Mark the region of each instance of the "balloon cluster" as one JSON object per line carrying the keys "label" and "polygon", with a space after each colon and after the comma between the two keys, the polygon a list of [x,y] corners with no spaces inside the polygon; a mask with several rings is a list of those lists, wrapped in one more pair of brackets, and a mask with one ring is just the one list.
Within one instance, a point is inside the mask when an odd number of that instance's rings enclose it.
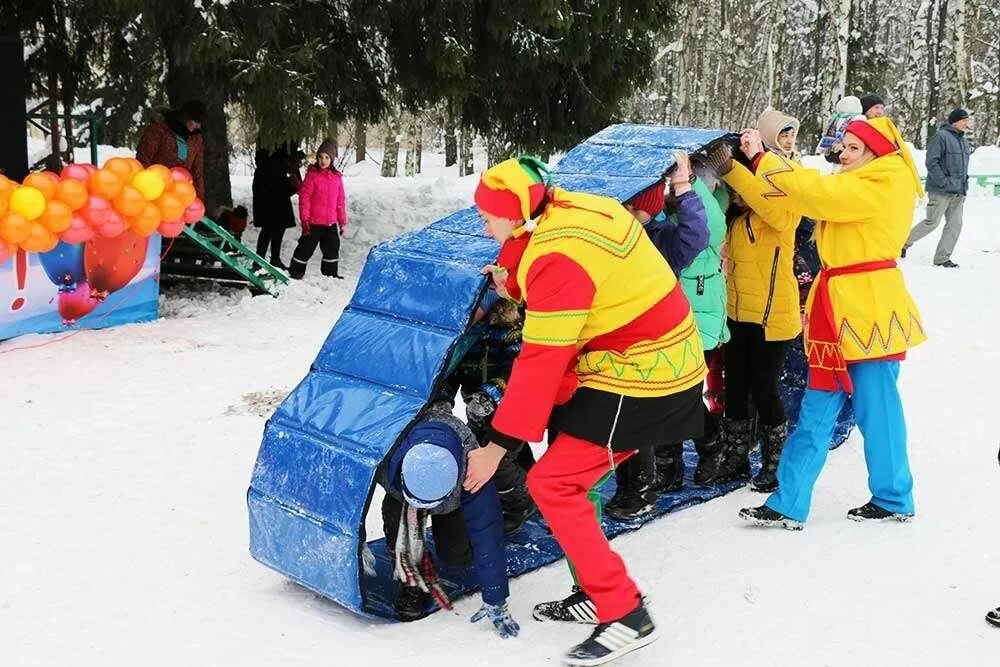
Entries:
{"label": "balloon cluster", "polygon": [[20,185],[0,175],[0,264],[17,250],[38,253],[50,251],[59,243],[78,244],[97,238],[115,238],[127,231],[144,238],[156,232],[170,239],[181,234],[184,224],[198,221],[204,214],[204,205],[197,197],[190,173],[182,167],[168,168],[160,164],[145,168],[134,158],[113,157],[99,169],[90,164],[68,164],[59,175],[49,171],[31,173]]}

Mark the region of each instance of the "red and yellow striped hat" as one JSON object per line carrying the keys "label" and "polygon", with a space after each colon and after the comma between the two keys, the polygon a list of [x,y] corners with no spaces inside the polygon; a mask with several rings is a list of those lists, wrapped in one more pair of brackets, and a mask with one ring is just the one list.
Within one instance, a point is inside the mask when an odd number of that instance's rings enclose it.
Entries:
{"label": "red and yellow striped hat", "polygon": [[481,211],[504,218],[515,220],[530,220],[532,214],[542,202],[547,185],[548,169],[546,165],[536,158],[525,156],[506,160],[495,165],[483,173],[474,195],[475,204]]}

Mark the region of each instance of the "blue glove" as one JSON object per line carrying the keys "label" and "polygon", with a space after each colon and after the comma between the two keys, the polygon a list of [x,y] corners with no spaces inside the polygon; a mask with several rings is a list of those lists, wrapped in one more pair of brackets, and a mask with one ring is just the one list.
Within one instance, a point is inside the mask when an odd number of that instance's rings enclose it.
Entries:
{"label": "blue glove", "polygon": [[493,605],[484,603],[480,609],[471,617],[470,622],[475,623],[487,617],[491,620],[498,635],[504,639],[518,636],[520,626],[511,615],[506,602],[500,605]]}

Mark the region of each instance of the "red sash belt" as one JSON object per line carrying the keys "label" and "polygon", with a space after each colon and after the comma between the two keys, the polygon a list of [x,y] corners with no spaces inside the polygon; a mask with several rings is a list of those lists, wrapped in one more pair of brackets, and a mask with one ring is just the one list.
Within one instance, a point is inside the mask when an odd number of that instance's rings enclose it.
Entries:
{"label": "red sash belt", "polygon": [[808,344],[809,388],[820,390],[853,392],[853,386],[841,348],[829,291],[829,278],[850,274],[867,273],[897,267],[896,260],[879,260],[832,268],[823,268],[816,280],[812,305],[809,313]]}

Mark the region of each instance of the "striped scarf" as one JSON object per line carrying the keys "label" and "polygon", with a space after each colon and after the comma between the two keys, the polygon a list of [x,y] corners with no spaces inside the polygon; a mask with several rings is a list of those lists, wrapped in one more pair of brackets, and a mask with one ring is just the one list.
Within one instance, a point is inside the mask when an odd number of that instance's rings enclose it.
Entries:
{"label": "striped scarf", "polygon": [[415,587],[431,595],[440,608],[451,610],[453,605],[441,586],[432,557],[425,547],[424,534],[427,512],[405,504],[400,517],[400,523],[395,548],[395,561],[394,578],[400,581],[406,586]]}

